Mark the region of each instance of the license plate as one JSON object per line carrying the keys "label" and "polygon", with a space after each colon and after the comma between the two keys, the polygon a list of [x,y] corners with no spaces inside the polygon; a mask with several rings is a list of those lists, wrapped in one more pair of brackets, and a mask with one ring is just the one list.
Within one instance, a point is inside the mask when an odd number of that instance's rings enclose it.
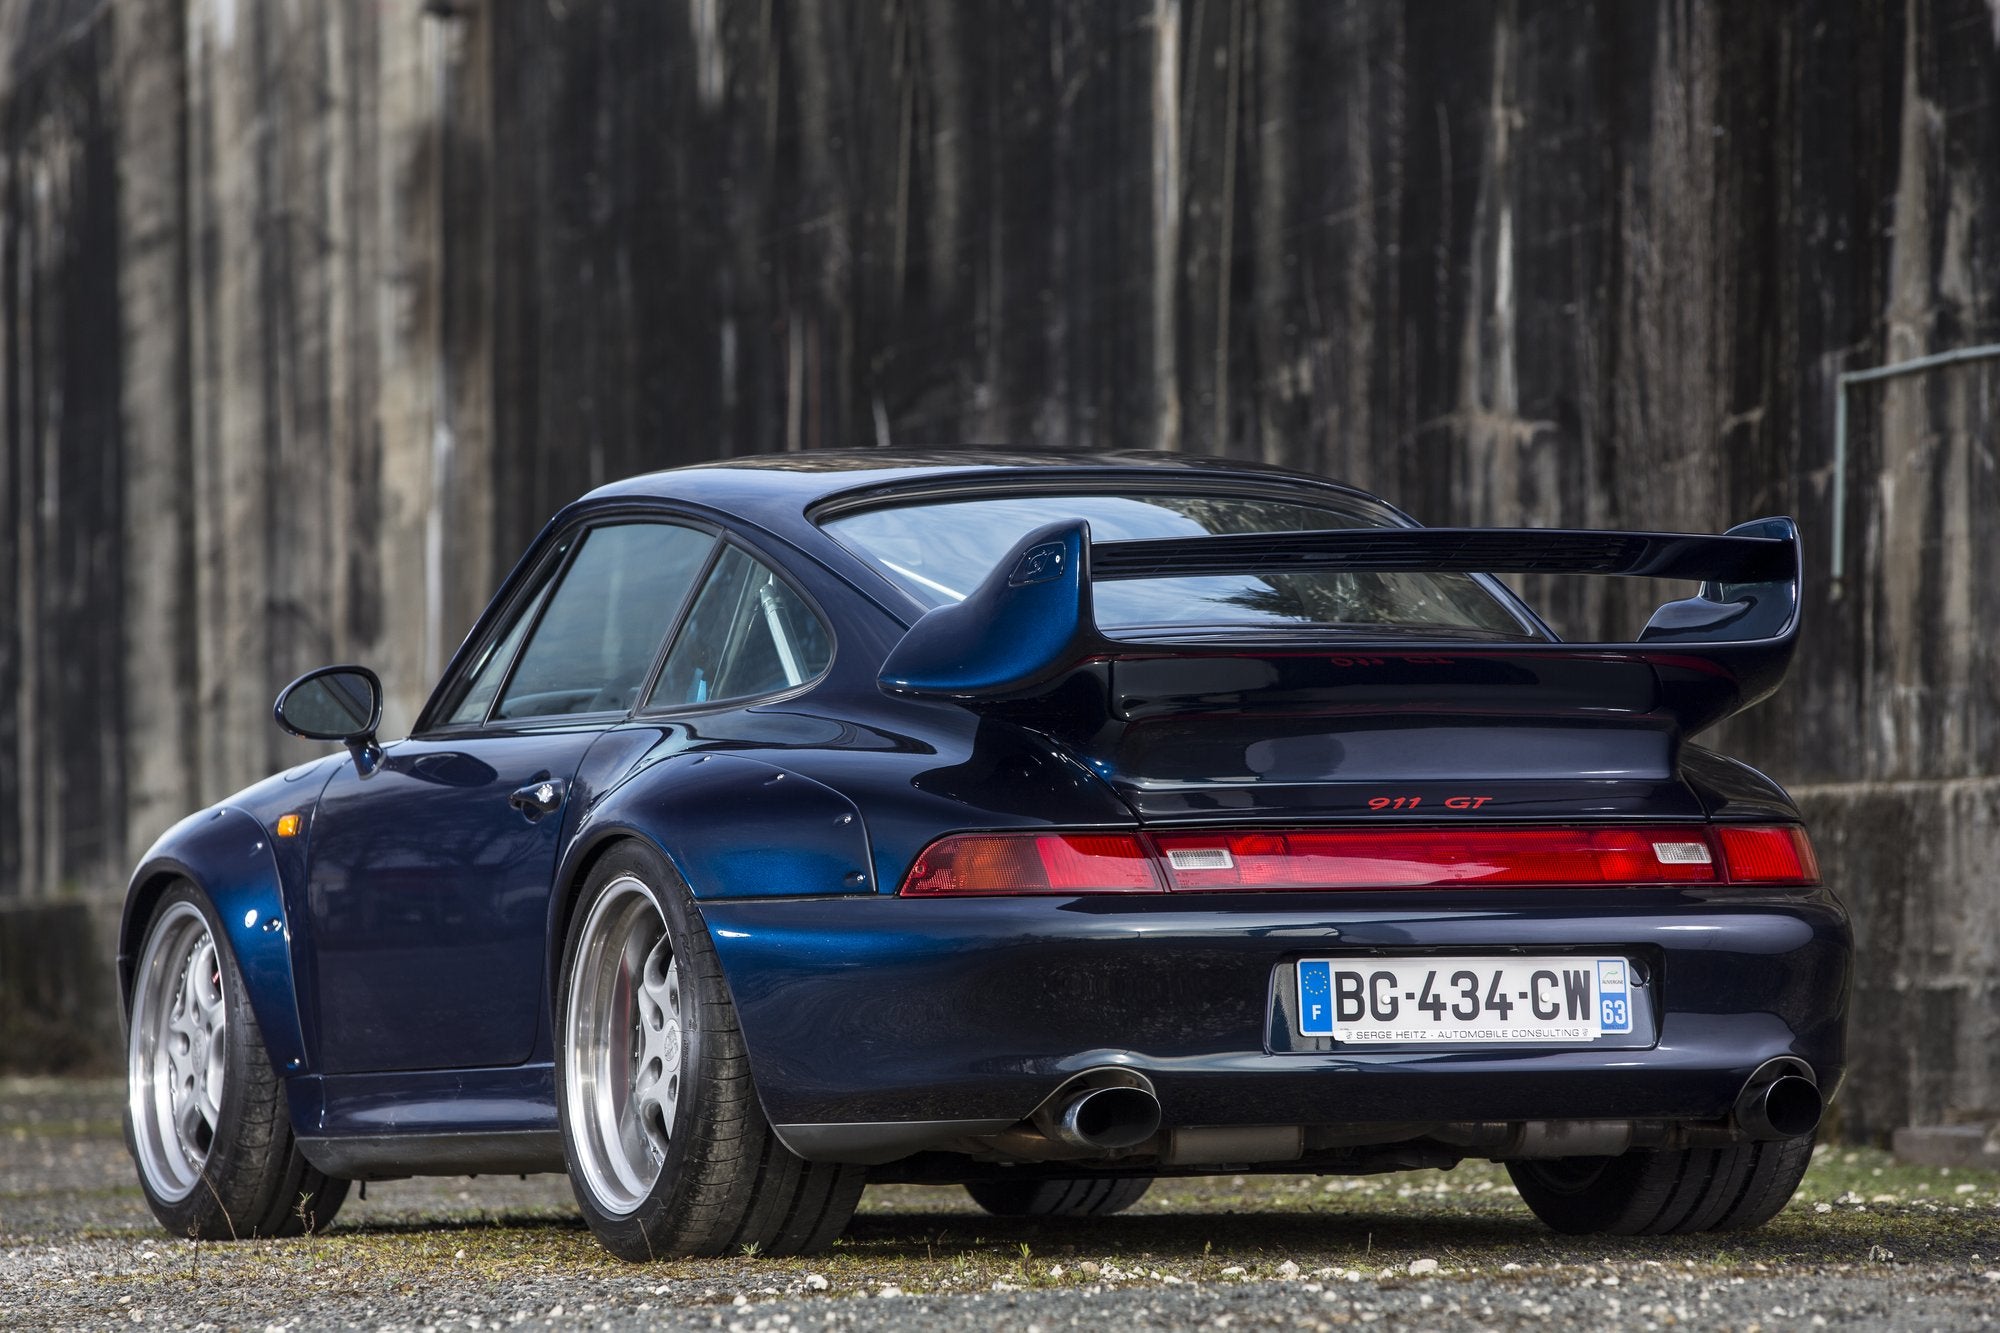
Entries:
{"label": "license plate", "polygon": [[1633,1012],[1628,961],[1622,957],[1448,957],[1354,960],[1300,960],[1297,967],[1301,1035],[1333,1038],[1346,1043],[1441,1043],[1586,1042],[1632,1032]]}

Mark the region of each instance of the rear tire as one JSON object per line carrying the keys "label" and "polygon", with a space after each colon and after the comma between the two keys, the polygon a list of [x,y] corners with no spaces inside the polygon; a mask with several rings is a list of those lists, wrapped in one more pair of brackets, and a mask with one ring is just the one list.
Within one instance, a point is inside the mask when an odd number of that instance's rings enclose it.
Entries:
{"label": "rear tire", "polygon": [[320,1173],[299,1153],[293,1136],[284,1086],[272,1065],[226,935],[204,892],[185,880],[172,887],[157,904],[145,934],[133,986],[128,1052],[128,1099],[124,1117],[127,1143],[149,1205],[162,1226],[174,1236],[216,1241],[297,1235],[328,1226],[344,1201],[350,1181]]}
{"label": "rear tire", "polygon": [[1134,1206],[1148,1191],[1154,1181],[1149,1177],[1081,1177],[1033,1180],[969,1182],[964,1187],[975,1203],[994,1216],[1021,1218],[1048,1217],[1090,1218],[1114,1215]]}
{"label": "rear tire", "polygon": [[867,1177],[863,1167],[806,1162],[782,1145],[761,1112],[743,1041],[713,947],[689,891],[660,856],[640,843],[627,842],[607,853],[594,867],[580,895],[568,935],[556,1012],[558,1113],[573,1190],[588,1225],[608,1250],[626,1260],[745,1253],[775,1256],[815,1253],[830,1246],[851,1219]]}
{"label": "rear tire", "polygon": [[1506,1167],[1525,1204],[1549,1227],[1564,1234],[1659,1235],[1756,1228],[1777,1214],[1791,1198],[1810,1163],[1813,1135],[1797,1139],[1667,1151],[1635,1151],[1608,1158],[1571,1158],[1509,1162]]}

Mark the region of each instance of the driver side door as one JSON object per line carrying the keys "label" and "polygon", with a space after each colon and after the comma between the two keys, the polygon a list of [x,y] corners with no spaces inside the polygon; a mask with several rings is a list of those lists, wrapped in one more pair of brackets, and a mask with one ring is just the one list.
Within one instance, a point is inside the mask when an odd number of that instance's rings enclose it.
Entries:
{"label": "driver side door", "polygon": [[557,542],[439,707],[430,730],[387,748],[380,766],[366,775],[344,765],[322,794],[311,835],[308,901],[320,1071],[328,1074],[510,1066],[529,1059],[539,1031],[548,899],[570,812],[569,786],[585,753],[604,731],[627,717],[717,543],[711,532],[678,523],[626,520],[581,526]]}

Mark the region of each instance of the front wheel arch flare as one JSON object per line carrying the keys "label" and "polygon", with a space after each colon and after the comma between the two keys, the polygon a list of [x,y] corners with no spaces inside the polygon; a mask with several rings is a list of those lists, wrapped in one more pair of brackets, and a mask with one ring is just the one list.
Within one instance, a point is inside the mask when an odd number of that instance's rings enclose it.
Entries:
{"label": "front wheel arch flare", "polygon": [[269,835],[261,823],[242,810],[224,806],[185,819],[156,844],[132,879],[120,927],[120,1013],[129,1024],[132,976],[136,950],[158,901],[174,882],[185,880],[197,886],[213,906],[241,974],[273,1067],[281,1077],[305,1071],[309,1065],[293,965],[287,903]]}
{"label": "front wheel arch flare", "polygon": [[171,870],[161,869],[137,879],[128,891],[128,897],[119,929],[117,952],[121,1036],[125,1035],[130,1023],[136,966],[144,940],[146,927],[153,917],[158,902],[174,885],[189,877]]}
{"label": "front wheel arch flare", "polygon": [[[215,1240],[292,1235],[326,1226],[341,1206],[349,1181],[322,1174],[297,1150],[282,1071],[271,1067],[251,991],[210,893],[190,878],[179,877],[153,898],[142,931],[141,962],[149,949],[166,965],[136,969],[126,1047],[127,1095],[124,1118],[127,1146],[138,1169],[140,1188],[159,1223],[176,1236]],[[190,1094],[205,1080],[209,1104],[195,1111],[210,1133],[190,1155],[189,1135],[199,1130],[182,1124],[186,1103],[169,1091],[183,1076]],[[203,948],[214,961],[212,1000],[193,1003],[190,971]],[[179,986],[191,995],[184,1010],[167,1003]],[[213,1021],[183,1025],[176,1015],[192,1018],[198,1009]],[[178,1048],[162,1040],[170,1030],[184,1037]],[[189,946],[176,968],[172,951]]]}

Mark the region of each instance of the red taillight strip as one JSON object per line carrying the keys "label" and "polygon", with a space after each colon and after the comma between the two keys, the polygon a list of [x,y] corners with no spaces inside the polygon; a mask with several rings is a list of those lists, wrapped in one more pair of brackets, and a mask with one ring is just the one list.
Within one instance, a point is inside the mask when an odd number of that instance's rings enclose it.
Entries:
{"label": "red taillight strip", "polygon": [[1094,834],[1002,833],[958,835],[938,840],[919,855],[900,891],[904,896],[938,896],[1104,892],[1160,892],[1163,888],[1153,858],[1139,836],[1128,834]]}
{"label": "red taillight strip", "polygon": [[[1704,830],[1697,826],[1647,829],[1506,828],[1376,829],[1157,835],[1176,890],[1342,889],[1514,885],[1554,886],[1715,882],[1718,872]],[[1231,864],[1188,864],[1199,859]]]}
{"label": "red taillight strip", "polygon": [[1811,885],[1820,879],[1810,841],[1800,826],[1509,828],[1337,829],[1140,834],[1017,832],[953,835],[936,841],[919,856],[899,892],[907,897],[1040,894],[1389,889],[1509,886],[1561,887],[1708,884]]}
{"label": "red taillight strip", "polygon": [[1716,828],[1730,883],[1771,885],[1817,884],[1821,879],[1815,853],[1805,829],[1797,825],[1767,826],[1722,826]]}

